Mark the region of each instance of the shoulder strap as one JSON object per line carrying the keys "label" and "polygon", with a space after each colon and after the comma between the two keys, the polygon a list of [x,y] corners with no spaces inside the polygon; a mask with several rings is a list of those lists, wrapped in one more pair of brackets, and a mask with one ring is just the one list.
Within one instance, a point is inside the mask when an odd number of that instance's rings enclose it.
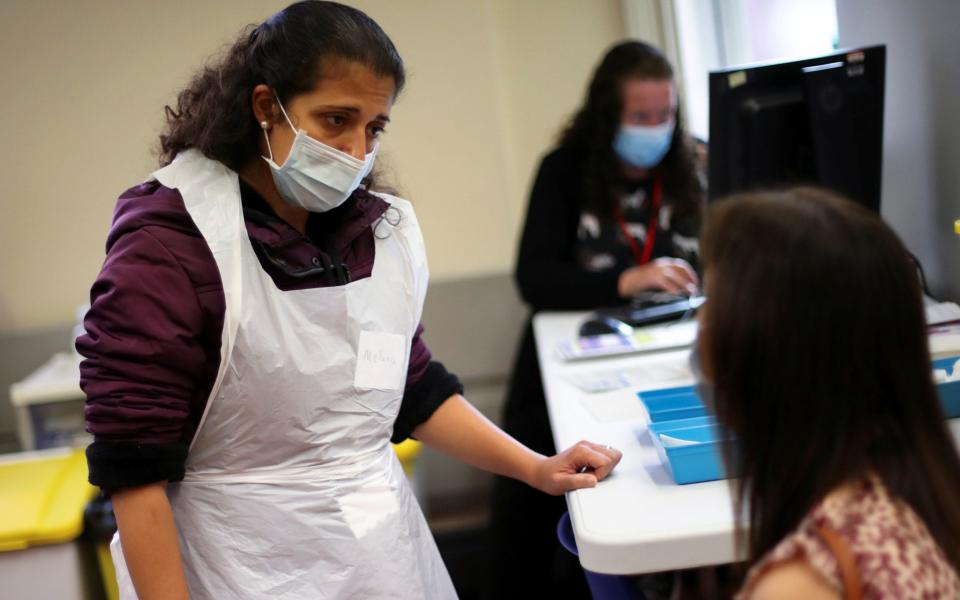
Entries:
{"label": "shoulder strap", "polygon": [[820,526],[813,529],[829,548],[839,566],[843,585],[845,592],[844,596],[845,600],[862,600],[863,595],[860,577],[853,554],[845,540],[834,530],[825,526]]}

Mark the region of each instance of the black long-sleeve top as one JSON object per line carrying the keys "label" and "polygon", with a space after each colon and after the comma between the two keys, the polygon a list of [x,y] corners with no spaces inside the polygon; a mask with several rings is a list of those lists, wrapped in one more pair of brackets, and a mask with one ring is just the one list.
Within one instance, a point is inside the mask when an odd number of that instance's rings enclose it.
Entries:
{"label": "black long-sleeve top", "polygon": [[[546,155],[542,162],[533,186],[521,240],[515,275],[521,295],[533,310],[585,310],[624,303],[618,294],[618,280],[621,272],[637,264],[633,253],[616,220],[601,220],[584,208],[583,195],[584,157],[571,149],[559,148]],[[672,218],[668,199],[669,191],[665,190],[663,204],[660,209],[652,258],[667,256],[682,258],[696,265],[698,248],[693,225]],[[645,242],[652,189],[652,178],[643,181],[624,182],[624,193],[620,199],[620,208],[630,232],[641,248]]]}

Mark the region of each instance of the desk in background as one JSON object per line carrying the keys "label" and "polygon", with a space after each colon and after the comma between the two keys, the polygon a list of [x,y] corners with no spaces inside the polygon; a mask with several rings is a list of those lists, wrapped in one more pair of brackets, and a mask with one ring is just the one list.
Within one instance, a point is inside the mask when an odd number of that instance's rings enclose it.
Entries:
{"label": "desk in background", "polygon": [[93,438],[84,432],[84,416],[83,409],[85,396],[80,388],[80,375],[79,366],[83,357],[73,351],[54,354],[46,363],[22,380],[13,384],[10,389],[10,398],[16,414],[18,433],[22,450],[30,450],[69,446],[86,446]]}
{"label": "desk in background", "polygon": [[[534,317],[534,331],[552,431],[558,448],[565,448],[583,439],[614,446],[623,452],[622,461],[610,477],[595,488],[567,493],[567,501],[582,566],[594,572],[614,574],[645,573],[733,562],[735,558],[732,501],[727,480],[678,486],[663,467],[646,431],[647,419],[635,392],[691,383],[690,374],[672,381],[639,381],[635,386],[607,392],[585,393],[569,381],[576,376],[619,369],[633,372],[658,366],[675,371],[686,362],[689,349],[563,363],[554,351],[558,342],[572,338],[586,313],[542,313]],[[949,424],[956,440],[960,441],[960,419],[952,419]]]}

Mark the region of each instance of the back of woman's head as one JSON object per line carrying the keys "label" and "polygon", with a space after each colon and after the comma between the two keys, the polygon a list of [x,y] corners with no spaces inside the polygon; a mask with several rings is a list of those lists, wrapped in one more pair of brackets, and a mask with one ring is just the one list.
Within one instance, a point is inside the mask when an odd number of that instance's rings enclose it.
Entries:
{"label": "back of woman's head", "polygon": [[[559,145],[585,155],[585,205],[593,212],[602,216],[609,216],[617,184],[622,180],[620,162],[613,148],[614,139],[620,127],[623,107],[623,84],[629,80],[673,81],[673,69],[664,54],[652,45],[636,40],[626,40],[610,48],[594,71],[584,102],[560,137]],[[679,215],[698,213],[703,191],[697,174],[692,148],[678,109],[671,146],[661,161],[658,170],[663,177],[665,193]]]}
{"label": "back of woman's head", "polygon": [[894,495],[908,502],[925,522],[953,564],[960,569],[960,465],[933,387],[920,285],[910,256],[896,235],[873,213],[832,193],[811,188],[796,188],[783,191],[742,195],[725,200],[709,209],[701,240],[708,299],[700,346],[715,388],[717,417],[737,438],[736,450],[726,457],[732,470],[742,473],[737,503],[750,509],[749,555],[756,560],[796,526],[814,504],[840,485],[870,474],[878,475]]}
{"label": "back of woman's head", "polygon": [[406,78],[403,63],[393,43],[376,22],[359,10],[333,2],[305,0],[291,5],[272,16],[255,28],[247,28],[217,63],[202,69],[178,96],[176,109],[167,106],[167,126],[160,138],[161,163],[167,164],[181,151],[192,147],[234,169],[257,154],[257,142],[263,135],[253,115],[250,96],[255,85],[265,84],[273,89],[282,103],[299,94],[312,90],[324,77],[337,75],[338,69],[351,63],[361,64],[377,75],[392,78],[395,85],[394,97],[399,94]]}

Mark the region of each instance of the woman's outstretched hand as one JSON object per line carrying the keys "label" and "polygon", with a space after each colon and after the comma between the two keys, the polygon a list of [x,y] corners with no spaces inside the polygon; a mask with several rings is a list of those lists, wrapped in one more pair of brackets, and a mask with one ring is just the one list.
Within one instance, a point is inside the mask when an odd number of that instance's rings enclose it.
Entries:
{"label": "woman's outstretched hand", "polygon": [[551,457],[544,457],[536,464],[529,484],[542,491],[552,495],[559,495],[567,491],[595,486],[599,480],[605,479],[619,462],[622,456],[620,451],[608,446],[586,441],[581,441],[569,448]]}
{"label": "woman's outstretched hand", "polygon": [[582,441],[554,456],[546,457],[528,448],[498,428],[460,395],[456,394],[442,404],[429,419],[413,430],[415,437],[436,449],[487,471],[516,479],[551,495],[559,495],[567,491],[596,485],[598,481],[606,478],[622,457],[621,452],[611,447],[586,441]]}

